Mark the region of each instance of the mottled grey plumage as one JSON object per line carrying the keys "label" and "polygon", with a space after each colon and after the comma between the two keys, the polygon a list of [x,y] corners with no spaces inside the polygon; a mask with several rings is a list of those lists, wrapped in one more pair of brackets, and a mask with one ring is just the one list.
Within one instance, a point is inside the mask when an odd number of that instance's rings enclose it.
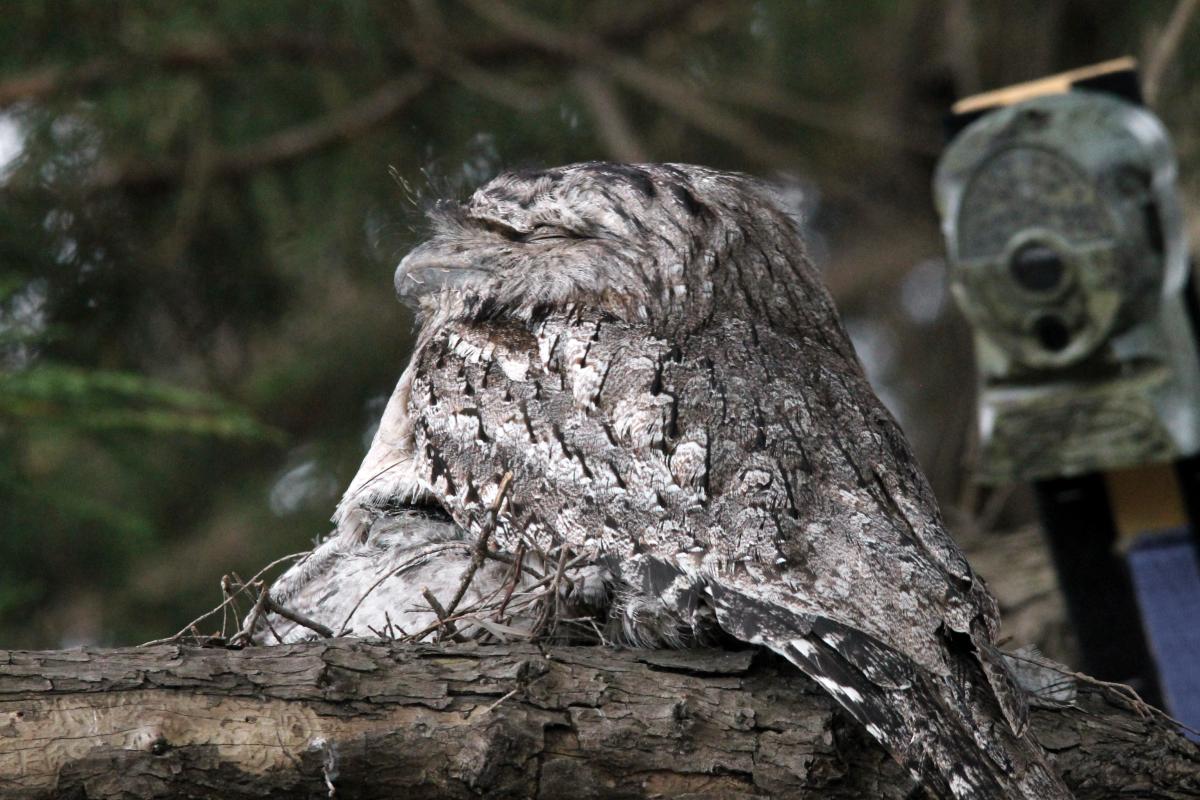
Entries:
{"label": "mottled grey plumage", "polygon": [[938,796],[1070,798],[1025,730],[1026,703],[994,645],[997,605],[948,536],[928,486],[896,424],[874,397],[817,274],[805,258],[798,228],[765,187],[745,177],[690,166],[583,164],[552,170],[501,175],[463,204],[437,210],[435,236],[404,259],[397,273],[397,289],[422,315],[416,352],[387,409],[380,433],[338,511],[339,540],[360,544],[394,504],[437,505],[474,537],[485,523],[506,471],[514,476],[494,537],[502,545],[567,543],[608,563],[625,601],[615,613],[629,615],[643,603],[659,609],[651,624],[704,633],[714,618],[725,633],[778,651],[817,681]]}

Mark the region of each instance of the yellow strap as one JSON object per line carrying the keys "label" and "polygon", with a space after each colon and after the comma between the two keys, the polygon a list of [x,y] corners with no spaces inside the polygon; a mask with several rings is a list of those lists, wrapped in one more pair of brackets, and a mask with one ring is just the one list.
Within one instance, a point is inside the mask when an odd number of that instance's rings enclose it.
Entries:
{"label": "yellow strap", "polygon": [[1010,105],[1040,96],[1067,93],[1076,82],[1112,73],[1136,69],[1137,61],[1132,57],[1126,56],[1027,82],[1021,83],[971,96],[958,101],[952,107],[953,114],[967,114],[990,108]]}
{"label": "yellow strap", "polygon": [[1141,533],[1177,528],[1187,523],[1187,514],[1180,487],[1173,465],[1166,462],[1106,472],[1104,476],[1120,544],[1127,544]]}

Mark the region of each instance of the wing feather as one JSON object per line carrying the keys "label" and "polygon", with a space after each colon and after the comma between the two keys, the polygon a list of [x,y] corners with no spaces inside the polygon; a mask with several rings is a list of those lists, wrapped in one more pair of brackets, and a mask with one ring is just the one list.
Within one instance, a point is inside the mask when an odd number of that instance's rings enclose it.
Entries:
{"label": "wing feather", "polygon": [[744,591],[719,588],[714,591],[717,617],[725,630],[770,648],[806,673],[874,737],[935,796],[998,798],[1002,797],[1055,798],[1064,796],[1061,782],[1044,768],[1039,745],[1003,723],[996,724],[1001,712],[976,659],[959,657],[948,675],[929,674],[903,655],[860,631],[820,618],[803,618],[764,602]]}
{"label": "wing feather", "polygon": [[767,582],[787,606],[864,631],[937,673],[948,669],[933,634],[943,628],[963,632],[995,626],[995,607],[940,524],[934,502],[898,431],[852,363],[820,340],[793,339],[731,319],[677,345],[647,335],[643,327],[585,312],[550,316],[536,324],[505,320],[450,322],[419,350],[409,403],[418,457],[431,484],[460,525],[479,529],[503,474],[512,471],[511,502],[499,525],[498,539],[511,547],[520,536],[560,537],[572,545],[626,558],[649,552],[705,574],[728,574],[740,565],[784,565],[778,579]]}

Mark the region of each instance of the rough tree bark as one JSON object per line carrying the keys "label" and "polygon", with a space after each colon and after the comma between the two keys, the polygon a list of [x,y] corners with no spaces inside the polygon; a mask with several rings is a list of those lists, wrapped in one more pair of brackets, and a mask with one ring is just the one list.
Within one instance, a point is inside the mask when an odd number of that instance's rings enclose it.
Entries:
{"label": "rough tree bark", "polygon": [[[227,650],[177,646],[32,652],[0,651],[0,796],[8,798],[259,797],[724,797],[903,798],[912,785],[898,767],[799,672],[758,651],[616,651],[602,648],[514,646],[401,646],[358,640],[327,640],[313,644]],[[1140,716],[1101,690],[1080,686],[1076,707],[1034,710],[1036,733],[1079,798],[1200,798],[1200,750],[1157,719]]]}

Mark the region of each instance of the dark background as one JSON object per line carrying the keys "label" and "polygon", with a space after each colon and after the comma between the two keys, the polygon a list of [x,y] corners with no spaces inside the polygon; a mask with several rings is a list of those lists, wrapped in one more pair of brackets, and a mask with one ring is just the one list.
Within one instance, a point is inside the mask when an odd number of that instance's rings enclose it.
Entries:
{"label": "dark background", "polygon": [[[129,643],[168,634],[220,599],[219,577],[310,546],[361,458],[383,405],[407,358],[413,320],[392,296],[391,271],[421,233],[423,207],[438,197],[461,197],[502,168],[596,159],[685,161],[747,171],[782,183],[807,220],[813,249],[875,384],[911,437],[959,535],[1014,528],[1032,518],[1024,493],[973,491],[968,470],[973,378],[968,333],[950,303],[929,186],[946,106],[958,96],[1125,54],[1150,63],[1155,107],[1173,131],[1181,159],[1185,204],[1197,193],[1200,32],[1190,25],[1175,46],[1165,34],[1176,0],[903,0],[743,0],[384,2],[59,2],[4,2],[0,38],[0,648]],[[1036,537],[1016,535],[1013,546],[1036,546]]]}

